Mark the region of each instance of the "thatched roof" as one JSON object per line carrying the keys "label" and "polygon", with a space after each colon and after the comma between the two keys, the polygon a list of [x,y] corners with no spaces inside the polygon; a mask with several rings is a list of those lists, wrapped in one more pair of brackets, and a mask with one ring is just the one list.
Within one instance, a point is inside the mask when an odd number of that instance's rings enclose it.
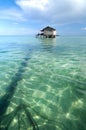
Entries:
{"label": "thatched roof", "polygon": [[49,26],[46,27],[41,30],[42,31],[46,30],[49,31],[53,31],[57,30]]}

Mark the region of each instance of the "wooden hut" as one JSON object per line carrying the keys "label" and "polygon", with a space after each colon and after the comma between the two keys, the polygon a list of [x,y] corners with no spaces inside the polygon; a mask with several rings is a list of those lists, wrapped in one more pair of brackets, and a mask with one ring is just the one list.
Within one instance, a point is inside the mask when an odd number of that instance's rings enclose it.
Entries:
{"label": "wooden hut", "polygon": [[43,37],[48,38],[55,38],[56,36],[56,29],[53,28],[49,26],[46,27],[41,30],[41,33],[38,33],[37,35],[38,37],[42,37],[45,38]]}

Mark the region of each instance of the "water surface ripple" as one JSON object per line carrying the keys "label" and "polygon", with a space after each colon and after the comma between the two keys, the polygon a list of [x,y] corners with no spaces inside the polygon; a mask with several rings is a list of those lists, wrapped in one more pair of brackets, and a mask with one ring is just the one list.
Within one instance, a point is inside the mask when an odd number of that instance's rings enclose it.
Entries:
{"label": "water surface ripple", "polygon": [[54,39],[43,39],[26,36],[0,36],[0,129],[3,130],[61,130],[86,130],[86,72],[86,37],[81,36],[77,37],[73,36],[68,37],[66,36],[62,37],[58,37]]}

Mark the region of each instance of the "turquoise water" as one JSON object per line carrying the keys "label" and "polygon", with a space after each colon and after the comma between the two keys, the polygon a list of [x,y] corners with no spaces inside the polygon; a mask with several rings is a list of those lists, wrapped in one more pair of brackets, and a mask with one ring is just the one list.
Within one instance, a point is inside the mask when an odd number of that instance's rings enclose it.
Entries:
{"label": "turquoise water", "polygon": [[54,39],[44,39],[26,36],[0,36],[0,130],[86,130],[86,37],[84,36],[61,36]]}

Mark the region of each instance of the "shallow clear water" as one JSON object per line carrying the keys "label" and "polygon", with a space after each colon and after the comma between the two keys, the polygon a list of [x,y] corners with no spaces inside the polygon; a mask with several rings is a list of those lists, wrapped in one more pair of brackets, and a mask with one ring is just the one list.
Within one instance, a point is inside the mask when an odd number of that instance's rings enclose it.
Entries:
{"label": "shallow clear water", "polygon": [[3,130],[61,130],[86,130],[86,37],[82,36],[73,37],[73,36],[68,37],[66,36],[63,37],[61,36],[54,39],[41,39],[33,37],[23,36],[0,36],[0,129]]}

